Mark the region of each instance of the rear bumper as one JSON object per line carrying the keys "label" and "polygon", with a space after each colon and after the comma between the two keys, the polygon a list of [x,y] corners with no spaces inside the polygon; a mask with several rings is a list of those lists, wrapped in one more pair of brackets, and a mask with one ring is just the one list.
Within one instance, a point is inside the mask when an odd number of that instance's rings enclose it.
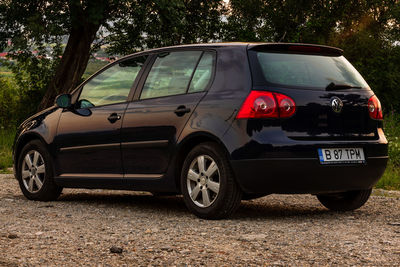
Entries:
{"label": "rear bumper", "polygon": [[[270,127],[260,131],[244,141],[241,145],[236,145],[231,155],[231,165],[238,183],[245,193],[265,194],[272,193],[309,193],[314,194],[339,192],[372,188],[384,173],[388,159],[388,145],[382,129],[378,127],[378,140],[350,141],[302,141],[289,139],[279,127]],[[363,148],[366,161],[364,164],[346,164],[324,165],[319,162],[318,148],[337,148],[340,147],[345,148],[358,147]]]}
{"label": "rear bumper", "polygon": [[318,158],[289,158],[237,160],[230,162],[240,186],[245,193],[259,193],[263,194],[276,193],[309,193],[314,194],[339,192],[372,188],[380,178],[385,170],[388,158],[387,156],[367,157],[366,164],[350,165],[321,165]]}

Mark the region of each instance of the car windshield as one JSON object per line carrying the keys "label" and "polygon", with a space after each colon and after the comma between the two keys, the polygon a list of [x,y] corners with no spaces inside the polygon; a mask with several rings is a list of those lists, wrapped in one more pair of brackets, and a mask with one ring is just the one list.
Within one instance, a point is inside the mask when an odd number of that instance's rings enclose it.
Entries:
{"label": "car windshield", "polygon": [[261,72],[266,82],[272,84],[286,86],[292,86],[308,88],[321,88],[325,89],[330,84],[340,85],[343,87],[352,88],[356,87],[363,88],[369,88],[366,82],[354,67],[342,56],[309,55],[301,54],[273,53],[269,52],[257,52],[256,58],[261,68]]}

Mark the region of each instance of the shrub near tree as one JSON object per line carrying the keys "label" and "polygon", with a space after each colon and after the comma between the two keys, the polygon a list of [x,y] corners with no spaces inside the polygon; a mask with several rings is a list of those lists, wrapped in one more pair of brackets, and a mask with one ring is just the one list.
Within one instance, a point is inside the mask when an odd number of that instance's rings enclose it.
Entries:
{"label": "shrub near tree", "polygon": [[18,95],[15,84],[12,83],[11,79],[2,77],[0,77],[0,129],[3,129],[13,127],[16,122],[14,113],[18,110],[18,104],[19,100]]}

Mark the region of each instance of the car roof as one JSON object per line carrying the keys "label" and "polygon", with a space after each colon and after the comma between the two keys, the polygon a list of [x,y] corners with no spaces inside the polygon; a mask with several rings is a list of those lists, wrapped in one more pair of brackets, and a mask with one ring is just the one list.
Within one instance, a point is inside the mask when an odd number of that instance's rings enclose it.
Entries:
{"label": "car roof", "polygon": [[338,54],[342,54],[344,51],[338,48],[329,46],[313,44],[301,43],[295,43],[263,42],[217,42],[213,43],[205,43],[189,44],[170,46],[150,49],[134,53],[128,56],[137,55],[143,53],[153,53],[160,52],[164,50],[182,49],[193,48],[210,48],[233,47],[245,47],[250,50],[255,48],[262,47],[277,48],[281,49],[287,47],[293,46],[308,47],[317,47],[329,50]]}

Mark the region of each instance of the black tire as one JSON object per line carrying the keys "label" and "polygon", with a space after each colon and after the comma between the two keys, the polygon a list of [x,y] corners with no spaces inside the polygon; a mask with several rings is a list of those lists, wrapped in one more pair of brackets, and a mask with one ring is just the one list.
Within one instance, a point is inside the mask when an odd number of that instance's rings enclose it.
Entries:
{"label": "black tire", "polygon": [[359,208],[363,206],[368,200],[371,194],[372,189],[363,190],[351,191],[341,193],[324,195],[317,195],[318,200],[327,208],[333,211],[351,211]]}
{"label": "black tire", "polygon": [[[19,182],[20,187],[25,197],[31,200],[48,201],[54,200],[58,198],[62,191],[62,187],[57,186],[54,181],[53,161],[49,153],[40,140],[34,140],[27,143],[23,148],[19,157],[17,171],[16,175]],[[31,180],[30,176],[32,173],[27,164],[25,158],[27,154],[34,155],[35,151],[39,153],[40,156],[38,161],[43,164],[44,162],[44,168],[45,172],[39,175],[39,168],[36,169],[35,173],[37,173],[38,177],[41,175],[40,180],[42,184],[39,189],[38,182],[34,181],[31,192],[29,190],[29,181]],[[27,169],[29,174],[29,178],[26,177],[26,173]]]}
{"label": "black tire", "polygon": [[[227,158],[224,152],[217,144],[211,142],[207,142],[199,145],[192,149],[187,156],[182,166],[181,179],[181,188],[184,201],[188,209],[198,217],[206,219],[220,219],[225,218],[234,213],[239,206],[241,201],[242,192],[235,180],[234,176]],[[204,156],[207,158],[203,161],[211,162],[207,169],[205,167],[204,170],[210,170],[210,165],[214,162],[218,168],[208,177],[208,172],[200,176],[200,167],[198,170],[199,177],[198,182],[192,180],[188,181],[188,175],[189,169],[193,170],[192,164],[198,164],[198,158]],[[194,185],[202,187],[201,191],[198,190],[199,200],[193,200],[189,192]],[[219,183],[218,191],[216,194],[211,188],[215,189],[215,187],[211,185],[212,182]],[[208,191],[209,201],[207,206],[203,193],[204,190]],[[204,206],[200,206],[200,193],[201,195],[201,200]],[[206,162],[203,166],[207,166]],[[195,190],[193,188],[192,194]],[[204,185],[201,183],[207,183]]]}

